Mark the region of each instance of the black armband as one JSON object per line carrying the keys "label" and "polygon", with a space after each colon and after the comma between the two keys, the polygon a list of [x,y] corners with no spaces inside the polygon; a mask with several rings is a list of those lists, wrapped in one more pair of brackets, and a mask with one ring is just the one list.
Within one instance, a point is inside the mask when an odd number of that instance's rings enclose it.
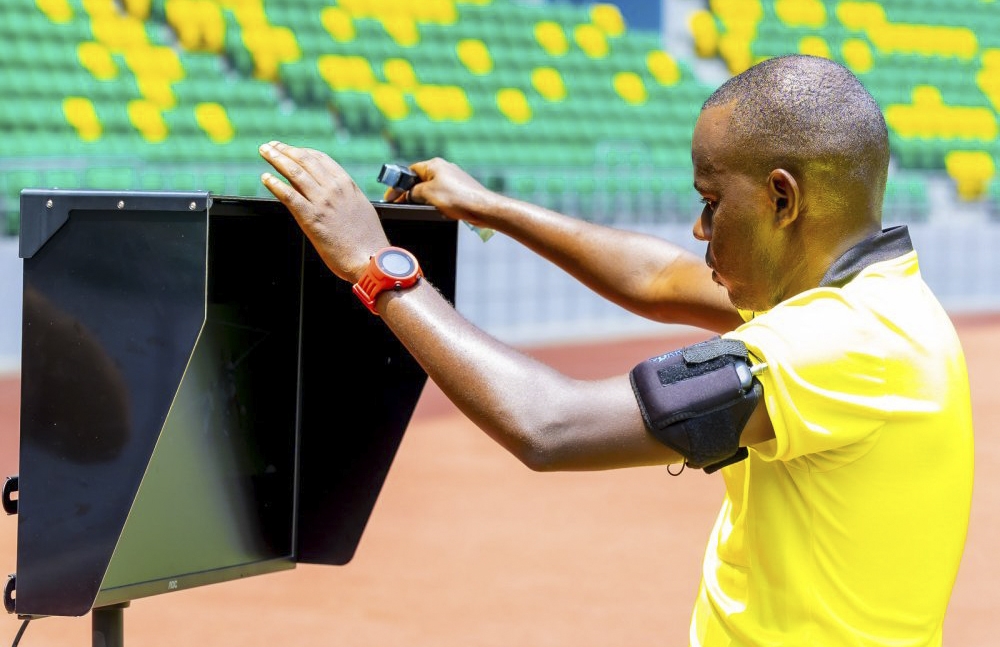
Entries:
{"label": "black armband", "polygon": [[763,388],[751,370],[746,346],[739,340],[716,338],[646,360],[635,367],[629,375],[646,427],[658,440],[682,455],[686,465],[709,473],[746,458],[749,452],[739,444],[741,433],[763,394]]}

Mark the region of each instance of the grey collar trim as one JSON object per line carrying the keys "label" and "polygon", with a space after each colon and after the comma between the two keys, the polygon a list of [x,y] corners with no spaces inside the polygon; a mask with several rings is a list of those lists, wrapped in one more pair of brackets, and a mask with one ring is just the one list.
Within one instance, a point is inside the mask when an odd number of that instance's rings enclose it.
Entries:
{"label": "grey collar trim", "polygon": [[884,230],[862,241],[848,250],[832,264],[820,282],[820,287],[841,287],[847,284],[865,268],[875,263],[893,259],[913,251],[912,243],[906,225],[898,225]]}

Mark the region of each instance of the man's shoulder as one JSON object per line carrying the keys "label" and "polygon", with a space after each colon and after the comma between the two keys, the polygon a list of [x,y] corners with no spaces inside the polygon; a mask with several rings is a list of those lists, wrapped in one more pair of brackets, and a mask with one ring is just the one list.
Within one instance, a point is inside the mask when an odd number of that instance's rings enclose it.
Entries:
{"label": "man's shoulder", "polygon": [[902,256],[870,265],[843,286],[821,287],[801,293],[750,319],[729,335],[744,342],[761,361],[780,360],[787,364],[802,367],[863,359],[868,370],[878,370],[882,366],[910,361],[915,347],[935,349],[934,355],[941,358],[961,352],[952,322],[939,302],[920,277],[915,253],[911,252]]}

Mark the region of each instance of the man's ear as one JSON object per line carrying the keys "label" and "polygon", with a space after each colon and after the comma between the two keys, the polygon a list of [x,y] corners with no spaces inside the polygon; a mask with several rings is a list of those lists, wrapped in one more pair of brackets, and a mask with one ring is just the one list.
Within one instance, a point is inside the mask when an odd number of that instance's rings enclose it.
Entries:
{"label": "man's ear", "polygon": [[784,169],[771,170],[767,180],[767,187],[770,199],[774,207],[777,226],[782,227],[787,226],[797,219],[801,206],[801,197],[798,185],[793,175]]}

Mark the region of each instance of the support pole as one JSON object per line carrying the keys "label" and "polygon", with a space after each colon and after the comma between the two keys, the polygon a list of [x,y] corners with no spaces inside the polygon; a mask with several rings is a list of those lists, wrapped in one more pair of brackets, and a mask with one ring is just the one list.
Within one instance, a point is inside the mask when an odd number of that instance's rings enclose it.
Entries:
{"label": "support pole", "polygon": [[95,608],[91,611],[92,619],[92,647],[124,647],[123,610],[130,605],[129,601],[124,603]]}

